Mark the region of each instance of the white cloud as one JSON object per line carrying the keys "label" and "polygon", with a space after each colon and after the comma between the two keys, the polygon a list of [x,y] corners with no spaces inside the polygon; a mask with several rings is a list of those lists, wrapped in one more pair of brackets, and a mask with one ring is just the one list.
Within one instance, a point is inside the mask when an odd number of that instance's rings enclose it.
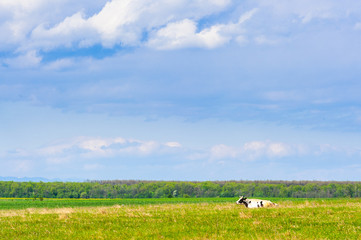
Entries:
{"label": "white cloud", "polygon": [[49,29],[46,28],[44,24],[39,25],[32,31],[31,36],[31,41],[29,47],[34,47],[38,49],[48,50],[60,46],[71,47],[75,41],[79,42],[79,46],[87,46],[91,44],[87,42],[91,39],[92,29],[88,25],[86,21],[83,17],[83,13],[79,12],[70,17],[65,17],[64,21]]}
{"label": "white cloud", "polygon": [[[296,157],[308,155],[311,156],[317,156],[331,154],[340,154],[350,156],[358,156],[361,152],[359,148],[354,148],[342,147],[330,144],[309,145],[301,144],[291,144],[282,142],[262,141],[252,141],[244,143],[242,146],[230,146],[222,144],[216,145],[210,148],[208,157],[211,159],[234,159],[244,161],[250,161],[261,160],[265,158],[280,158],[292,156]],[[201,155],[202,158],[206,158],[206,155]]]}
{"label": "white cloud", "polygon": [[193,20],[186,19],[179,22],[170,23],[164,28],[157,31],[154,37],[149,40],[149,45],[155,48],[164,49],[168,49],[189,46],[195,41],[196,24]]}
{"label": "white cloud", "polygon": [[244,150],[247,151],[259,151],[265,148],[266,147],[266,143],[265,142],[257,141],[253,141],[251,142],[245,143],[243,147]]}
{"label": "white cloud", "polygon": [[[238,10],[236,10],[218,22],[212,18],[211,26],[199,29],[199,22],[203,19],[234,7],[239,9],[242,4],[231,0],[178,0],[174,1],[162,0],[138,0],[84,1],[57,0],[49,1],[41,0],[15,1],[3,0],[0,3],[0,49],[26,52],[43,50],[47,51],[58,47],[77,48],[88,47],[97,44],[110,48],[118,44],[125,46],[141,46],[145,45],[159,49],[173,49],[189,47],[216,48],[233,41],[245,44],[250,38],[259,44],[275,44],[281,40],[276,37],[270,37],[270,30],[263,29],[258,24],[258,29],[249,28],[246,32],[243,24],[254,16],[256,10],[246,11],[236,23],[231,20]],[[281,29],[285,26],[279,26],[280,21],[290,23],[295,19],[300,22],[308,23],[314,19],[337,19],[359,14],[361,4],[356,1],[341,2],[324,0],[318,1],[307,0],[303,1],[289,0],[258,0],[251,5],[262,13],[258,15],[257,22],[263,22],[275,29]],[[355,23],[355,29],[359,29],[359,23]],[[290,29],[282,29],[286,32],[290,32]],[[145,36],[150,36],[149,43]]]}
{"label": "white cloud", "polygon": [[320,144],[318,147],[317,151],[316,149],[316,154],[322,154],[331,152],[346,151],[343,149],[341,149],[333,145],[329,144]]}
{"label": "white cloud", "polygon": [[[32,151],[19,150],[7,153],[4,158],[12,160],[7,164],[14,174],[28,173],[35,170],[41,166],[45,166],[44,171],[56,171],[63,168],[63,171],[70,169],[81,172],[95,171],[103,168],[108,170],[125,166],[166,165],[174,169],[180,166],[197,166],[201,169],[210,167],[216,170],[220,168],[232,166],[251,166],[253,161],[267,164],[271,161],[275,164],[282,164],[285,159],[292,161],[297,157],[297,161],[307,161],[307,158],[314,159],[320,159],[319,155],[326,156],[336,153],[344,156],[350,149],[345,149],[328,144],[320,145],[311,145],[293,144],[284,142],[264,140],[265,141],[251,141],[236,145],[218,144],[208,148],[198,149],[182,147],[180,143],[175,141],[163,142],[116,137],[112,138],[96,137],[79,137],[79,138],[63,140]],[[360,157],[360,149],[354,148],[351,157]]]}
{"label": "white cloud", "polygon": [[289,155],[290,153],[289,148],[290,147],[283,143],[270,143],[268,147],[268,154],[271,156],[276,156],[280,157]]}
{"label": "white cloud", "polygon": [[[87,47],[98,43],[110,48],[117,44],[121,44],[127,46],[135,46],[140,45],[144,33],[163,26],[169,23],[181,21],[185,19],[191,19],[196,21],[205,16],[219,12],[225,9],[232,2],[229,0],[215,0],[211,1],[197,0],[183,0],[173,1],[161,0],[157,1],[145,0],[113,0],[106,3],[99,12],[87,17],[83,10],[79,10],[71,15],[64,16],[62,21],[58,22],[51,21],[51,25],[47,19],[39,19],[36,25],[32,24],[28,24],[22,19],[15,19],[11,24],[24,24],[29,26],[25,28],[21,28],[19,32],[24,33],[20,39],[23,41],[19,49],[23,50],[36,49],[49,50],[60,46],[67,47]],[[39,14],[39,11],[34,10],[23,18],[29,18],[34,14]],[[26,35],[30,35],[29,39],[24,39]]]}
{"label": "white cloud", "polygon": [[112,45],[120,41],[125,44],[133,44],[140,40],[143,29],[148,30],[166,24],[171,21],[175,21],[190,17],[197,19],[204,16],[221,11],[230,4],[230,0],[216,0],[212,1],[196,0],[184,0],[170,1],[162,0],[158,1],[146,0],[114,0],[107,3],[101,11],[97,14],[88,19],[90,25],[94,27],[101,36],[103,44],[108,45]]}
{"label": "white cloud", "polygon": [[82,149],[88,150],[94,152],[104,152],[104,149],[108,147],[109,147],[112,142],[110,140],[98,139],[88,139],[90,140],[86,140],[79,143],[78,146]]}
{"label": "white cloud", "polygon": [[40,63],[42,59],[42,57],[38,56],[38,55],[35,50],[27,52],[25,54],[17,56],[18,57],[12,58],[8,58],[4,60],[3,59],[3,63],[10,67],[15,69],[28,68],[33,68],[39,66]]}
{"label": "white cloud", "polygon": [[6,10],[17,9],[21,9],[24,11],[29,11],[33,10],[37,8],[45,2],[44,0],[29,0],[25,1],[19,0],[3,0],[1,1],[0,2],[0,9]]}
{"label": "white cloud", "polygon": [[280,42],[280,40],[272,39],[263,35],[255,37],[254,41],[258,44],[263,45],[274,45]]}
{"label": "white cloud", "polygon": [[226,36],[221,35],[222,28],[225,26],[220,25],[216,25],[209,28],[205,29],[198,33],[197,32],[196,22],[186,19],[180,22],[172,23],[168,24],[165,28],[158,30],[152,37],[149,41],[148,46],[158,49],[174,49],[188,47],[214,48],[222,45],[230,41],[230,37]]}
{"label": "white cloud", "polygon": [[[175,1],[161,0],[156,1],[148,0],[113,0],[105,3],[102,9],[89,17],[85,13],[87,9],[92,9],[96,3],[92,3],[88,7],[85,0],[75,3],[67,0],[63,1],[57,0],[52,2],[41,0],[18,1],[0,1],[0,46],[7,48],[11,45],[15,46],[16,51],[26,52],[36,50],[49,50],[59,47],[87,47],[98,43],[110,48],[117,44],[128,46],[139,46],[143,40],[143,33],[151,32],[169,24],[169,28],[181,25],[188,28],[202,18],[225,10],[231,4],[232,0],[179,0]],[[211,48],[219,46],[228,41],[229,36],[222,36],[221,32],[224,28],[222,24],[217,24],[196,34],[197,42],[196,46]],[[191,34],[183,40],[181,46],[188,47],[187,41],[195,41]],[[247,14],[242,17],[247,19]]]}
{"label": "white cloud", "polygon": [[167,142],[163,145],[173,148],[178,148],[183,146],[179,143],[177,142]]}
{"label": "white cloud", "polygon": [[210,151],[211,157],[212,158],[219,159],[230,158],[234,158],[239,154],[239,150],[233,147],[228,146],[223,144],[219,144],[212,147]]}
{"label": "white cloud", "polygon": [[44,25],[54,26],[60,23],[69,16],[81,11],[92,12],[99,8],[99,4],[103,4],[102,0],[96,1],[76,0],[78,1],[64,0],[54,0],[50,1],[42,0],[28,0],[24,1],[20,0],[0,0],[0,50],[3,44],[17,44],[22,46],[25,45],[31,33],[36,27]]}
{"label": "white cloud", "polygon": [[[47,11],[47,6],[51,5],[55,6],[57,4],[47,4],[47,1],[39,0],[34,0],[24,1],[18,0],[10,1],[2,0],[0,3],[0,51],[4,46],[6,50],[10,46],[16,45],[19,46],[23,45],[26,41],[33,28],[42,22],[49,21],[49,17],[54,16],[54,14],[50,15]],[[33,49],[28,49],[29,51]]]}
{"label": "white cloud", "polygon": [[121,156],[144,156],[164,154],[182,148],[181,144],[177,142],[167,142],[163,144],[155,141],[145,141],[136,139],[112,138],[102,138],[80,137],[75,139],[50,145],[37,150],[34,154],[46,158],[48,163],[57,163],[68,162],[72,158],[97,158]]}
{"label": "white cloud", "polygon": [[59,70],[67,68],[71,68],[72,67],[75,65],[75,61],[73,59],[67,58],[63,58],[65,59],[59,59],[49,63],[46,65],[44,67],[45,70]]}
{"label": "white cloud", "polygon": [[174,49],[188,47],[215,48],[223,45],[233,40],[240,42],[244,42],[244,38],[242,35],[244,31],[242,24],[253,16],[257,9],[253,9],[240,17],[238,23],[221,24],[217,24],[197,32],[197,23],[189,19],[185,19],[178,22],[171,22],[165,27],[153,33],[148,43],[148,46],[158,49]]}
{"label": "white cloud", "polygon": [[254,160],[258,158],[266,155],[268,144],[267,142],[257,141],[253,141],[244,144],[241,151],[242,155],[243,156],[248,160]]}
{"label": "white cloud", "polygon": [[42,148],[37,151],[40,155],[48,156],[60,154],[64,152],[65,150],[69,149],[74,145],[67,143],[63,144],[60,144],[52,145],[45,147]]}
{"label": "white cloud", "polygon": [[263,141],[254,141],[250,142],[243,143],[243,146],[237,147],[229,146],[222,144],[213,146],[210,151],[210,159],[225,159],[229,158],[238,159],[246,161],[259,159],[263,157],[273,158],[276,157],[284,157],[286,156],[303,154],[305,153],[304,148],[301,148],[297,145],[293,145],[279,142]]}
{"label": "white cloud", "polygon": [[140,142],[140,144],[137,148],[141,154],[149,154],[155,151],[159,146],[159,144],[157,142],[153,141],[148,141],[146,142]]}

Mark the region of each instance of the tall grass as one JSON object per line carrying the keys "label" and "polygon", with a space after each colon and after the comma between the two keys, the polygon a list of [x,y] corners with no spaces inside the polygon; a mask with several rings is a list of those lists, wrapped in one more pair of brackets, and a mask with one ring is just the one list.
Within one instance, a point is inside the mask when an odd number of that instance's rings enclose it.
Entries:
{"label": "tall grass", "polygon": [[102,207],[46,208],[0,210],[0,239],[241,239],[245,238],[250,239],[361,239],[361,199],[338,199],[336,200],[278,200],[279,207],[273,208],[249,209],[231,202],[173,203],[132,205],[118,205]]}

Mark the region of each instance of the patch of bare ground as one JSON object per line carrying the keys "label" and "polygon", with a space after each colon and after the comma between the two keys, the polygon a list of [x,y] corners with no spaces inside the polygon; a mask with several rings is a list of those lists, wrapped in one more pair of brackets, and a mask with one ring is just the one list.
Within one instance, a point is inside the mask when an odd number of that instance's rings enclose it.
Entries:
{"label": "patch of bare ground", "polygon": [[79,211],[73,208],[54,208],[50,209],[46,208],[26,208],[28,209],[14,210],[1,210],[0,213],[0,218],[9,217],[21,217],[25,218],[27,216],[35,214],[39,215],[50,214],[57,214],[59,215],[59,219],[67,219],[70,214]]}
{"label": "patch of bare ground", "polygon": [[277,207],[282,208],[313,208],[326,207],[330,207],[332,204],[332,207],[344,207],[361,208],[361,202],[356,202],[354,201],[350,202],[330,203],[329,201],[325,200],[307,200],[302,203],[298,204],[296,204],[291,201],[285,201],[279,204]]}
{"label": "patch of bare ground", "polygon": [[[121,211],[125,211],[125,214],[130,217],[134,217],[151,216],[151,212],[156,212],[158,211],[167,212],[171,210],[182,210],[187,204],[169,204],[149,205],[145,205],[141,206],[137,205],[131,206],[117,205],[119,204],[112,206],[90,207],[62,208],[32,208],[12,210],[0,210],[0,218],[5,217],[27,216],[34,214],[40,215],[49,214],[58,214],[60,219],[66,219],[70,214],[77,213],[89,213],[99,215],[106,215],[117,214]],[[216,206],[218,210],[222,210],[224,207],[220,206]],[[209,205],[207,204],[199,204],[205,208]]]}

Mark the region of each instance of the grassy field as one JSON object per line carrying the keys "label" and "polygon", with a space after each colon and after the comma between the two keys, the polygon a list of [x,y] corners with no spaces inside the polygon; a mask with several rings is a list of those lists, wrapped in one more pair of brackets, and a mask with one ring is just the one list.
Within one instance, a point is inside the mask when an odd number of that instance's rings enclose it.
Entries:
{"label": "grassy field", "polygon": [[[8,200],[4,199],[0,200],[0,205],[4,206],[0,212],[0,239],[239,239],[243,238],[252,239],[361,239],[361,199],[320,199],[316,200],[296,199],[271,199],[279,204],[278,208],[249,209],[235,204],[236,199],[218,199],[152,199],[142,200],[138,199],[84,200],[52,200],[46,199],[41,202],[46,208],[38,205],[27,208],[20,204],[18,209],[8,202],[22,203],[27,201],[35,204],[36,201],[18,199]],[[98,205],[91,207],[87,204],[97,201]],[[59,204],[47,205],[51,200]]]}
{"label": "grassy field", "polygon": [[[213,203],[222,203],[233,201],[233,199],[227,198],[161,198],[139,199],[43,199],[43,201],[30,199],[12,198],[0,198],[0,209],[15,209],[38,208],[47,208],[78,207],[90,207],[103,206],[126,205],[138,205],[161,204],[191,203],[200,203],[204,202]],[[234,202],[236,201],[234,198]]]}

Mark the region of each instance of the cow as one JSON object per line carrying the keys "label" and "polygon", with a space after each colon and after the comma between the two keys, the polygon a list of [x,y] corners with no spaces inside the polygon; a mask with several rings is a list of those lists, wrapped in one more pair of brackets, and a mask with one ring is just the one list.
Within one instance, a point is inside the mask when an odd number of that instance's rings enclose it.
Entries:
{"label": "cow", "polygon": [[239,200],[236,201],[237,204],[243,204],[248,208],[255,208],[266,207],[270,207],[277,206],[277,204],[273,203],[272,202],[268,200],[252,199],[247,199],[246,197],[240,196]]}

